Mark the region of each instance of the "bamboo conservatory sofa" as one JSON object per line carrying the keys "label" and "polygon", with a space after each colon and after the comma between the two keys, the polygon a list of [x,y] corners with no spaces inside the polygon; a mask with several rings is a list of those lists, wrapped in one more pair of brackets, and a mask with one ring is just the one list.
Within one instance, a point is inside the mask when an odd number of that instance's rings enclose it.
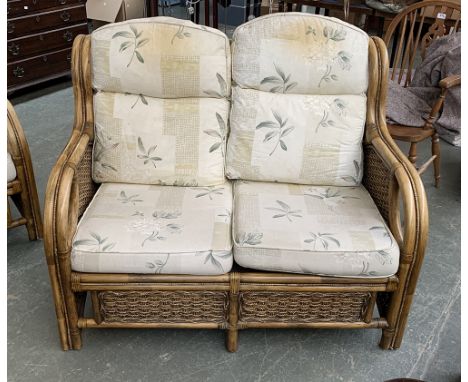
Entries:
{"label": "bamboo conservatory sofa", "polygon": [[[388,68],[386,48],[383,42],[340,20],[302,13],[266,15],[237,28],[231,46],[227,37],[217,30],[166,17],[128,21],[104,26],[89,36],[78,36],[73,45],[72,66],[76,113],[72,135],[50,175],[45,206],[45,246],[62,348],[81,349],[81,331],[86,328],[190,328],[227,330],[227,350],[237,351],[239,329],[260,328],[381,328],[381,348],[388,349],[400,347],[425,250],[428,220],[425,193],[417,172],[389,137],[384,116]],[[86,298],[91,300],[92,314],[84,310]]]}

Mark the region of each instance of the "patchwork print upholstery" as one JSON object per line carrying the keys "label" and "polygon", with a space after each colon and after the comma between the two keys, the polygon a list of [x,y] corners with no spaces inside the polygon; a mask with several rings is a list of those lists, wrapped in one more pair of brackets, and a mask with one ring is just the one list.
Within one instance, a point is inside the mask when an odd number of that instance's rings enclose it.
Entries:
{"label": "patchwork print upholstery", "polygon": [[229,104],[228,100],[211,98],[165,99],[146,97],[140,95],[103,92],[95,95],[95,139],[93,169],[93,177],[96,182],[117,182],[151,184],[188,185],[216,185],[224,182],[224,156]]}
{"label": "patchwork print upholstery", "polygon": [[359,94],[367,91],[368,79],[368,35],[360,29],[339,19],[303,13],[287,13],[274,14],[255,19],[238,27],[234,33],[232,51],[233,79],[240,87],[272,92],[302,94]]}
{"label": "patchwork print upholstery", "polygon": [[366,111],[366,97],[362,95],[325,95],[319,96],[272,93],[234,87],[232,97],[231,130],[227,154],[227,176],[232,179],[243,179],[324,185],[330,184],[343,186],[356,185],[360,183],[362,176],[362,139],[364,130]]}
{"label": "patchwork print upholstery", "polygon": [[15,179],[16,177],[16,169],[10,153],[7,152],[7,182],[9,182]]}
{"label": "patchwork print upholstery", "polygon": [[141,94],[148,96],[162,98],[202,97],[227,97],[230,92],[231,73],[229,40],[225,34],[215,29],[198,25],[188,21],[166,17],[156,17],[109,24],[98,29],[92,33],[91,48],[93,79],[93,86],[96,90],[123,93]]}
{"label": "patchwork print upholstery", "polygon": [[232,179],[244,179],[321,185],[354,186],[359,185],[362,177],[362,140],[366,111],[366,95],[368,80],[368,36],[362,30],[336,19],[301,13],[286,13],[266,16],[247,23],[239,27],[234,34],[233,51],[233,80],[239,86],[233,89],[233,102],[230,121],[231,129],[227,152],[227,176]]}
{"label": "patchwork print upholstery", "polygon": [[234,189],[234,211],[233,216],[234,256],[236,263],[244,267],[261,270],[316,274],[333,276],[366,277],[388,276],[397,273],[399,258],[399,248],[370,196],[363,186],[353,187],[328,187],[260,182],[236,181]]}
{"label": "patchwork print upholstery", "polygon": [[80,221],[72,246],[71,262],[73,270],[82,272],[125,273],[156,273],[206,275],[221,274],[230,271],[233,262],[231,250],[232,245],[231,236],[232,191],[229,183],[213,187],[182,187],[110,183],[101,185],[92,201]]}
{"label": "patchwork print upholstery", "polygon": [[93,32],[91,42],[93,78],[93,85],[98,92],[94,97],[95,127],[96,133],[93,160],[93,177],[96,182],[117,182],[170,185],[195,185],[206,186],[222,184],[225,180],[224,173],[225,142],[227,130],[231,76],[229,40],[222,32],[186,21],[163,17],[159,17],[106,25]]}

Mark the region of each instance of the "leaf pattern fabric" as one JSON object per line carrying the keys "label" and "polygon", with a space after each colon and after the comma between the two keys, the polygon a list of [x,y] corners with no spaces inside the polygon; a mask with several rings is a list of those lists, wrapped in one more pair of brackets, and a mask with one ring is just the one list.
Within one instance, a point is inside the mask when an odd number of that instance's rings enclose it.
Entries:
{"label": "leaf pattern fabric", "polygon": [[230,94],[231,74],[231,61],[229,40],[225,34],[213,28],[197,25],[189,21],[165,17],[133,20],[106,25],[93,32],[91,36],[91,47],[93,86],[96,90],[119,93],[141,94],[145,97],[172,98],[188,97],[225,98]]}
{"label": "leaf pattern fabric", "polygon": [[360,94],[367,91],[368,79],[368,51],[369,37],[363,30],[337,19],[304,13],[278,13],[255,19],[238,27],[234,33],[232,47],[233,54],[232,61],[234,82],[243,88],[248,88],[268,92],[294,94]]}
{"label": "leaf pattern fabric", "polygon": [[233,264],[231,232],[232,197],[231,185],[227,182],[219,186],[209,187],[187,187],[108,183],[102,184],[81,219],[72,246],[72,269],[81,272],[114,273],[160,273],[206,275],[227,273]]}
{"label": "leaf pattern fabric", "polygon": [[360,184],[362,177],[362,143],[366,114],[366,95],[314,95],[280,94],[233,87],[230,123],[230,133],[227,145],[226,160],[226,176],[231,179],[240,179],[321,185],[352,186]]}
{"label": "leaf pattern fabric", "polygon": [[225,183],[225,151],[229,105],[226,99],[205,98],[159,99],[151,97],[143,97],[131,94],[100,92],[94,96],[95,124],[95,136],[93,158],[93,178],[96,183],[115,182],[150,184],[210,186]]}
{"label": "leaf pattern fabric", "polygon": [[399,247],[385,223],[371,197],[363,186],[353,187],[317,186],[247,181],[236,181],[234,188],[233,232],[234,242],[234,260],[240,265],[247,268],[270,271],[317,274],[342,277],[381,277],[394,275],[398,271],[399,257]]}

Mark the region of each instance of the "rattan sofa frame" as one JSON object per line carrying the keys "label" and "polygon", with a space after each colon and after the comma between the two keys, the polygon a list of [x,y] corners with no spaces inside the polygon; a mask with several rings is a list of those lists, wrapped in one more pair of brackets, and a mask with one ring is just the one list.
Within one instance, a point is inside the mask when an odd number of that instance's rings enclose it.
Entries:
{"label": "rattan sofa frame", "polygon": [[[75,120],[71,137],[51,173],[48,184],[45,205],[45,228],[44,243],[55,306],[62,349],[80,349],[82,345],[81,332],[83,328],[167,328],[222,329],[227,331],[226,348],[233,353],[238,348],[238,330],[252,328],[376,328],[382,330],[380,345],[383,349],[397,349],[401,343],[425,250],[428,226],[428,216],[425,193],[421,180],[415,169],[389,136],[385,121],[385,105],[388,71],[387,48],[380,38],[369,39],[369,77],[368,104],[364,142],[365,166],[363,182],[389,226],[400,247],[400,265],[396,275],[389,277],[367,278],[329,277],[254,271],[237,268],[227,274],[216,276],[112,274],[83,273],[72,271],[70,257],[72,241],[79,219],[99,186],[92,181],[91,170],[93,135],[93,90],[91,84],[90,49],[90,37],[81,35],[74,40],[72,59],[72,71],[75,100]],[[93,315],[87,318],[83,312],[87,295],[91,298]],[[374,306],[378,305],[379,317],[373,317]],[[404,215],[400,217],[400,204]]]}

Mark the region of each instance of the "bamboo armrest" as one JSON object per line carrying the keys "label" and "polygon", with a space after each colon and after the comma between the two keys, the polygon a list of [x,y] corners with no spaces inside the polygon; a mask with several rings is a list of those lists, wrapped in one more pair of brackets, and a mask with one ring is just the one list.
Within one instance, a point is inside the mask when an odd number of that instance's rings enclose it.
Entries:
{"label": "bamboo armrest", "polygon": [[58,253],[64,253],[68,252],[71,246],[71,241],[76,230],[78,219],[78,204],[79,192],[77,183],[74,178],[79,164],[86,150],[89,143],[89,137],[86,133],[78,134],[75,129],[67,145],[60,156],[50,175],[47,187],[44,216],[45,220],[45,246],[51,250],[46,250],[46,255],[52,256],[56,249]]}
{"label": "bamboo armrest", "polygon": [[381,70],[378,71],[380,78],[374,78],[373,83],[379,84],[368,89],[368,99],[376,98],[375,107],[368,109],[366,126],[365,146],[375,152],[377,158],[385,169],[385,176],[375,180],[369,179],[375,182],[380,181],[386,184],[387,219],[387,223],[400,248],[400,274],[406,266],[405,274],[411,268],[416,267],[418,270],[423,258],[427,239],[428,227],[428,215],[425,191],[420,177],[415,168],[404,155],[391,137],[386,124],[386,114],[385,107],[388,82],[388,59],[386,47],[381,39],[373,37],[370,52],[371,56],[370,65],[380,66]]}
{"label": "bamboo armrest", "polygon": [[444,89],[447,89],[461,84],[461,75],[451,75],[446,77],[439,82],[439,86]]}

